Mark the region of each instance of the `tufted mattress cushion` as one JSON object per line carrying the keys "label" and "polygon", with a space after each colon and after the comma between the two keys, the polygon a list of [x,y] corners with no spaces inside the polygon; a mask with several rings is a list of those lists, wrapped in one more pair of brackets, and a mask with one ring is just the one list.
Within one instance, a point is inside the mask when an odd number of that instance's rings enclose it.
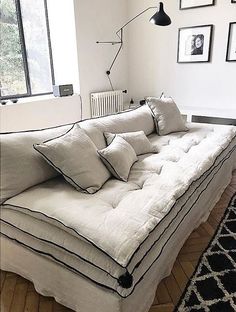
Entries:
{"label": "tufted mattress cushion", "polygon": [[[83,194],[77,192],[60,178],[55,179],[34,187],[4,203],[1,218],[21,229],[21,234],[13,232],[5,226],[4,231],[31,246],[37,246],[38,250],[52,253],[55,259],[59,258],[63,261],[68,261],[69,266],[86,275],[90,272],[96,282],[116,291],[122,296],[126,297],[131,293],[133,288],[129,284],[131,276],[127,272],[132,273],[133,283],[137,283],[170,237],[170,233],[186,212],[190,205],[209,184],[225,162],[230,158],[235,164],[236,131],[234,127],[226,126],[214,126],[199,124],[188,124],[190,131],[186,133],[178,133],[160,137],[154,134],[148,137],[152,143],[158,146],[159,154],[139,156],[139,160],[132,168],[128,183],[110,179],[97,194],[91,195]],[[79,264],[75,260],[74,255],[65,255],[59,248],[44,247],[33,241],[41,236],[48,245],[53,242],[67,250],[72,250],[74,254],[79,253],[84,262]],[[154,253],[153,242],[157,242]],[[122,275],[125,281],[119,280]],[[166,233],[167,224],[169,228]]]}

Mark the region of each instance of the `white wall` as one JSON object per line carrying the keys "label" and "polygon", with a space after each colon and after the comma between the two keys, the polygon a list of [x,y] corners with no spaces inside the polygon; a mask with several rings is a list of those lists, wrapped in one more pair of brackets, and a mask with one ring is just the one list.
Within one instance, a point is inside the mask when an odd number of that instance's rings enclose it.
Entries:
{"label": "white wall", "polygon": [[49,127],[64,124],[75,122],[79,120],[81,116],[81,112],[80,99],[78,95],[74,95],[66,97],[56,98],[49,96],[39,97],[41,98],[36,97],[32,100],[22,99],[22,103],[13,104],[5,105],[0,106],[0,132],[8,132],[25,130],[32,129],[37,129]]}
{"label": "white wall", "polygon": [[[83,100],[83,117],[85,118],[90,117],[90,93],[93,92],[111,90],[110,85],[105,72],[109,67],[119,46],[103,45],[97,44],[96,41],[107,41],[119,39],[115,35],[116,30],[127,20],[127,10],[128,0],[101,0],[97,1],[91,0],[74,0],[76,25],[77,31],[78,56],[79,64],[80,89]],[[127,63],[127,57],[125,48],[121,53],[112,71],[111,76],[115,89],[124,89],[128,88],[127,73],[128,68]]]}
{"label": "white wall", "polygon": [[[236,4],[231,4],[229,0],[218,0],[215,6],[185,10],[179,10],[179,1],[164,0],[165,10],[172,19],[172,24],[167,27],[163,27],[155,26],[147,22],[153,12],[150,11],[131,24],[129,30],[129,87],[130,93],[134,98],[138,99],[148,95],[154,95],[158,96],[163,91],[174,98],[179,106],[184,107],[203,108],[212,108],[220,110],[234,110],[236,118],[236,62],[229,63],[225,61],[229,22],[236,21]],[[203,25],[206,24],[215,24],[213,40],[212,63],[190,64],[177,64],[177,46],[178,28],[188,26]],[[146,7],[155,5],[153,0],[129,0],[129,16],[131,17]]]}

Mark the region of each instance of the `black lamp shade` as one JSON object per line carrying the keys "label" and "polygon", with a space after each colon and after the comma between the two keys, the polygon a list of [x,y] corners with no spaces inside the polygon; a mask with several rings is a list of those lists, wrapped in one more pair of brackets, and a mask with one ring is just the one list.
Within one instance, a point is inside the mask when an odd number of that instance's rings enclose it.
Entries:
{"label": "black lamp shade", "polygon": [[166,26],[171,24],[171,20],[169,16],[164,12],[164,6],[162,2],[160,2],[160,7],[159,12],[157,12],[151,17],[149,21],[154,24],[157,25],[162,26]]}

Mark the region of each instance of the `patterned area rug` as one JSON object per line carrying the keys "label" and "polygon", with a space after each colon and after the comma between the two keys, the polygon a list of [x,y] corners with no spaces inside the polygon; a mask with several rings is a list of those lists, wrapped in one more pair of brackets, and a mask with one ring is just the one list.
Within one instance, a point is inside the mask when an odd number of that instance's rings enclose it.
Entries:
{"label": "patterned area rug", "polygon": [[226,210],[225,214],[211,242],[201,257],[199,263],[182,296],[174,312],[185,312],[189,311],[194,312],[236,312],[236,194],[235,194],[229,206]]}

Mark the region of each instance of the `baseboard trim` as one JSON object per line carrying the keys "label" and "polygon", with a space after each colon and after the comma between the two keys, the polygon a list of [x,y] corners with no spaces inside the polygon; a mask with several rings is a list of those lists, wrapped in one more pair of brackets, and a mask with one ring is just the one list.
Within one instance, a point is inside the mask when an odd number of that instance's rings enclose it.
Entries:
{"label": "baseboard trim", "polygon": [[217,117],[202,116],[196,115],[192,115],[192,122],[204,123],[217,124],[228,125],[232,125],[236,126],[236,119],[227,118]]}

